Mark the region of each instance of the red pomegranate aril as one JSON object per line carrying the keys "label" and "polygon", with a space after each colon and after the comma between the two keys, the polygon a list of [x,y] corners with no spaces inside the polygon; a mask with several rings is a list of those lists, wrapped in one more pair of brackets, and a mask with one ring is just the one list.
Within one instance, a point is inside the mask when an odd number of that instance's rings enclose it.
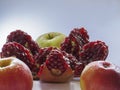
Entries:
{"label": "red pomegranate aril", "polygon": [[25,32],[21,30],[16,30],[12,32],[7,36],[7,41],[5,42],[15,42],[19,43],[31,51],[31,52],[34,56],[37,52],[38,54],[39,48],[39,47],[37,43],[33,40],[32,41],[32,37],[28,34]]}
{"label": "red pomegranate aril", "polygon": [[108,47],[104,42],[100,41],[92,41],[94,42],[90,42],[84,45],[80,54],[80,62],[86,64],[87,64],[93,61],[100,60],[105,60],[108,54]]}
{"label": "red pomegranate aril", "polygon": [[74,72],[74,77],[80,77],[81,74],[85,66],[83,63],[80,63],[76,64]]}
{"label": "red pomegranate aril", "polygon": [[49,54],[53,48],[54,47],[48,47],[44,48],[40,48],[38,53],[35,55],[34,56],[35,62],[40,65],[44,63],[46,60],[48,54],[49,56]]}
{"label": "red pomegranate aril", "polygon": [[46,65],[49,70],[54,74],[56,75],[60,75],[65,72],[65,71],[68,66],[66,62],[63,57],[63,55],[60,51],[56,50],[52,50],[46,60]]}
{"label": "red pomegranate aril", "polygon": [[2,56],[0,57],[7,57],[14,56],[18,58],[27,64],[32,71],[33,66],[35,62],[31,54],[30,55],[30,51],[20,44],[16,42],[7,42],[9,43],[5,43],[2,48]]}
{"label": "red pomegranate aril", "polygon": [[79,54],[81,50],[82,46],[85,46],[83,45],[89,42],[89,36],[87,32],[84,28],[75,28],[72,30],[71,31],[68,37],[65,38],[65,40],[61,45],[61,50],[63,50],[70,54],[71,54],[76,57],[76,59],[80,60],[79,59]]}
{"label": "red pomegranate aril", "polygon": [[78,29],[80,28],[74,28],[76,29],[73,29],[70,33],[69,37],[74,38],[74,40],[76,40],[81,47],[85,44],[89,42],[89,36],[87,32],[88,31],[83,28]]}
{"label": "red pomegranate aril", "polygon": [[7,37],[7,42],[13,42],[14,41],[19,43],[23,45],[24,47],[27,41],[31,41],[32,39],[32,37],[25,32],[21,30],[14,30],[16,31],[12,31]]}

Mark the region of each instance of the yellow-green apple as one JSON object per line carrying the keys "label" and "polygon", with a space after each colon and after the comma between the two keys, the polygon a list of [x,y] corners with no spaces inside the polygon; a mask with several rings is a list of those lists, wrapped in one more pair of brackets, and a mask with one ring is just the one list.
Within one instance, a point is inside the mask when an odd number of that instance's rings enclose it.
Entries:
{"label": "yellow-green apple", "polygon": [[82,73],[80,77],[80,82],[81,90],[120,90],[120,67],[111,63],[107,61],[96,61],[89,63],[84,69],[82,72]]}
{"label": "yellow-green apple", "polygon": [[38,42],[39,47],[50,47],[50,46],[59,48],[61,43],[63,42],[66,36],[63,34],[59,32],[48,32],[50,33],[46,33],[39,36],[36,40],[37,44]]}
{"label": "yellow-green apple", "polygon": [[5,58],[1,58],[0,61],[0,90],[32,90],[33,84],[33,79],[32,74],[30,70],[26,64],[20,60],[14,57],[9,57]]}

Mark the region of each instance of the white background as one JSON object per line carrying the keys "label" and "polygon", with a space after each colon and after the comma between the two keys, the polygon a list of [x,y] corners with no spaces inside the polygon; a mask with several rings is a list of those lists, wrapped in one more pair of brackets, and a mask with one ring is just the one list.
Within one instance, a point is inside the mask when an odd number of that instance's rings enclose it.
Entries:
{"label": "white background", "polygon": [[20,29],[26,32],[32,36],[34,40],[40,35],[47,32],[52,32],[54,31],[63,33],[67,35],[68,35],[70,31],[74,28],[84,27],[88,32],[90,36],[90,41],[101,40],[105,42],[109,47],[109,54],[107,60],[112,62],[120,66],[120,16],[120,0],[0,0],[0,50],[2,46],[5,43],[7,35],[12,31],[17,30],[15,29]]}

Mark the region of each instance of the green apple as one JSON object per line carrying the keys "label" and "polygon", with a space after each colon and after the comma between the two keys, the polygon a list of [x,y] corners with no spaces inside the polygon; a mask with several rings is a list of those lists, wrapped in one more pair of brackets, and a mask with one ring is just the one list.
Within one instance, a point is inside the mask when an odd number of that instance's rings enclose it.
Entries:
{"label": "green apple", "polygon": [[50,33],[46,33],[39,36],[36,40],[37,44],[38,42],[39,47],[43,47],[41,48],[46,47],[51,47],[49,46],[54,47],[60,48],[60,45],[64,40],[66,36],[64,34],[57,32],[48,32]]}

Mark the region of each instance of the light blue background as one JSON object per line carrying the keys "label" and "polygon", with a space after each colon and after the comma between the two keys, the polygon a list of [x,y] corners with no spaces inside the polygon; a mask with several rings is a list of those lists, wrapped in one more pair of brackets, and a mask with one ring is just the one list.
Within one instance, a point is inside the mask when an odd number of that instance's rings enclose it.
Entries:
{"label": "light blue background", "polygon": [[88,32],[90,36],[90,41],[100,40],[104,41],[109,47],[109,55],[106,61],[110,61],[120,66],[120,16],[120,0],[0,0],[0,49],[5,42],[6,38],[6,37],[10,32],[16,30],[16,29],[20,29],[26,32],[32,36],[34,40],[40,35],[47,32],[52,32],[54,31],[63,33],[67,35],[68,35],[70,31],[74,28],[84,27]]}

